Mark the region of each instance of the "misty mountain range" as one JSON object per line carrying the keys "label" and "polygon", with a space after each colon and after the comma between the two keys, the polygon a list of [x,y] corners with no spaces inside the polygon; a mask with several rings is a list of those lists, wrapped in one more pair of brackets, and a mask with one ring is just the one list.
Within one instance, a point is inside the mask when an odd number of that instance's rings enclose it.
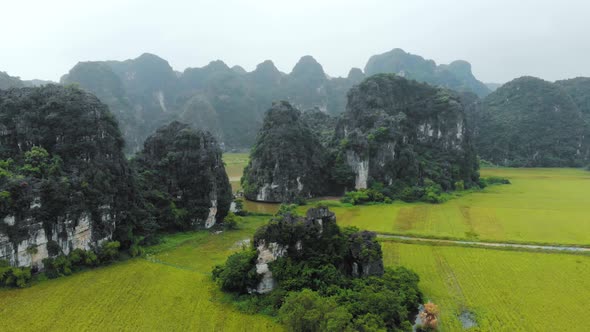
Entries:
{"label": "misty mountain range", "polygon": [[[208,130],[221,141],[226,150],[243,150],[252,147],[265,112],[274,100],[286,100],[300,110],[318,109],[327,114],[338,115],[346,109],[346,97],[348,90],[368,76],[378,73],[395,73],[401,76],[462,92],[472,92],[481,98],[489,94],[492,90],[473,76],[470,63],[461,60],[441,65],[397,48],[385,53],[371,56],[364,69],[352,68],[347,77],[330,78],[321,66],[311,55],[302,57],[289,74],[279,71],[271,60],[260,63],[254,71],[248,72],[239,66],[230,67],[220,60],[214,61],[201,68],[188,68],[182,72],[175,71],[167,61],[155,55],[146,53],[137,58],[124,61],[102,61],[80,62],[61,78],[60,84],[76,84],[95,95],[108,106],[117,118],[126,141],[126,153],[134,153],[140,149],[145,139],[159,127],[174,120],[190,124],[194,127]],[[48,83],[44,81],[21,81],[4,73],[0,73],[0,88],[29,86]]]}

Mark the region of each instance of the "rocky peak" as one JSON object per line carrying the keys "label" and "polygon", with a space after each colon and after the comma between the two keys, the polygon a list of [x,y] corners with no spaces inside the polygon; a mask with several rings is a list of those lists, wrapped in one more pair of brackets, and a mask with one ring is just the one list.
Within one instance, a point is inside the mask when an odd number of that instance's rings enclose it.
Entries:
{"label": "rocky peak", "polygon": [[380,73],[411,73],[414,75],[421,75],[424,73],[430,73],[434,71],[436,67],[436,63],[431,60],[426,60],[420,56],[408,53],[401,49],[397,48],[382,54],[372,56],[368,61],[365,67],[365,73],[368,75],[372,75]]}
{"label": "rocky peak", "polygon": [[438,65],[432,60],[427,60],[420,56],[408,53],[400,49],[394,49],[390,51],[382,54],[372,56],[368,61],[365,67],[365,74],[370,75],[381,73],[395,73],[401,76],[430,84],[444,87],[459,91],[470,91],[475,93],[482,97],[486,95],[490,92],[486,85],[476,79],[471,72],[471,65],[466,61],[460,60],[452,62],[450,65]]}
{"label": "rocky peak", "polygon": [[267,60],[257,65],[256,69],[250,74],[256,82],[261,83],[266,83],[275,84],[279,82],[283,74],[279,71],[271,60]]}
{"label": "rocky peak", "polygon": [[[347,163],[356,175],[355,188],[366,188],[372,180],[387,185],[396,185],[399,181],[411,186],[421,185],[427,177],[447,190],[452,189],[455,181],[464,181],[467,187],[477,181],[477,162],[469,131],[465,125],[465,114],[459,98],[452,92],[390,74],[381,74],[370,77],[349,91],[347,109],[338,125],[336,136],[345,146],[344,151]],[[458,165],[460,171],[456,172],[451,170],[451,165]],[[422,162],[417,162],[420,155]]]}
{"label": "rocky peak", "polygon": [[24,87],[24,83],[21,81],[19,77],[13,77],[9,75],[5,72],[0,71],[0,90],[2,89],[17,88]]}
{"label": "rocky peak", "polygon": [[271,202],[292,202],[318,195],[326,190],[323,182],[326,163],[326,152],[317,138],[301,118],[301,112],[293,107],[288,102],[283,101],[274,103],[271,109],[267,111],[255,145],[252,151],[250,161],[244,172],[242,184],[246,198],[252,200]]}
{"label": "rocky peak", "polygon": [[322,81],[326,79],[326,75],[322,67],[312,56],[308,55],[302,57],[297,63],[290,74],[291,77],[297,79],[308,79],[315,82]]}
{"label": "rocky peak", "polygon": [[233,71],[238,74],[243,75],[243,74],[247,74],[247,71],[242,67],[238,65],[234,65],[236,66],[231,67],[232,71]]}
{"label": "rocky peak", "polygon": [[[160,227],[166,229],[184,229],[209,228],[226,216],[232,200],[231,189],[221,156],[221,151],[214,137],[207,132],[192,129],[189,125],[175,121],[159,129],[146,140],[143,150],[135,160],[139,175],[144,178],[145,192],[159,192],[159,195],[146,197],[155,206],[172,206],[184,212],[180,215],[171,210],[155,211]],[[162,204],[162,200],[166,200],[169,204]]]}
{"label": "rocky peak", "polygon": [[587,162],[588,154],[587,139],[585,135],[588,131],[583,114],[572,97],[563,86],[537,78],[525,76],[508,82],[486,97],[482,102],[481,114],[476,124],[478,131],[476,143],[481,158],[505,166],[532,167],[580,167]]}
{"label": "rocky peak", "polygon": [[448,69],[459,77],[473,77],[471,66],[472,65],[468,62],[463,60],[457,60],[452,62],[448,65]]}
{"label": "rocky peak", "polygon": [[359,83],[360,82],[366,77],[362,70],[359,68],[351,68],[351,69],[348,74],[347,78],[355,83]]}

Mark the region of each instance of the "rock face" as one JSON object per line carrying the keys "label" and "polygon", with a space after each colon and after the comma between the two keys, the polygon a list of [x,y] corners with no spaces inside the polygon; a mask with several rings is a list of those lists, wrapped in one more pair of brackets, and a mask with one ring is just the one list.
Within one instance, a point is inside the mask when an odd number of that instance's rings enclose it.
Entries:
{"label": "rock face", "polygon": [[432,60],[426,60],[420,56],[407,53],[401,49],[394,49],[390,51],[382,54],[372,56],[367,63],[365,67],[365,72],[368,76],[380,73],[394,73],[406,78],[459,91],[471,91],[482,97],[490,93],[489,88],[483,83],[477,80],[473,75],[471,71],[471,66],[468,62],[460,60],[455,61],[448,65],[438,65]]}
{"label": "rock face", "polygon": [[301,118],[301,113],[287,102],[276,102],[267,113],[256,143],[252,151],[250,161],[244,172],[242,181],[245,197],[250,200],[269,202],[294,202],[298,200],[320,195],[326,190],[325,182],[326,166],[326,152],[317,137]]}
{"label": "rock face", "polygon": [[381,248],[376,239],[375,233],[365,232],[352,233],[346,237],[337,225],[335,214],[326,207],[310,208],[304,217],[287,214],[275,218],[269,224],[258,229],[254,238],[254,245],[258,253],[258,258],[256,264],[257,273],[263,276],[255,291],[259,293],[268,293],[276,287],[277,282],[273,276],[270,264],[280,258],[288,258],[295,262],[302,262],[322,255],[326,257],[338,257],[337,261],[330,262],[352,277],[364,277],[378,275],[382,275],[384,271]]}
{"label": "rock face", "polygon": [[352,234],[349,239],[350,245],[350,251],[352,259],[351,270],[352,277],[365,277],[373,275],[379,275],[383,274],[384,268],[382,258],[381,246],[376,241],[376,236],[375,232],[364,231]]}
{"label": "rock face", "polygon": [[367,188],[372,182],[379,182],[387,186],[421,186],[428,179],[440,185],[445,190],[453,189],[455,181],[463,181],[468,187],[479,179],[476,157],[460,99],[455,93],[390,74],[380,74],[369,78],[349,91],[347,109],[337,127],[336,137],[340,142],[346,162],[355,174],[355,189]]}
{"label": "rock face", "polygon": [[209,133],[191,129],[189,125],[178,122],[174,122],[161,128],[146,140],[143,150],[134,161],[146,198],[154,208],[153,212],[161,228],[170,230],[187,229],[210,228],[218,221],[222,221],[227,214],[232,200],[231,188],[222,159],[221,151],[214,137]]}
{"label": "rock face", "polygon": [[41,259],[62,253],[66,254],[75,248],[88,249],[98,246],[102,241],[111,238],[116,225],[125,224],[131,184],[129,167],[122,151],[123,141],[113,116],[97,98],[76,88],[66,88],[49,85],[41,88],[26,88],[0,91],[0,259],[9,260],[13,265],[41,267]]}
{"label": "rock face", "polygon": [[[565,83],[556,84],[532,77],[522,77],[505,84],[483,100],[480,111],[474,115],[477,132],[476,145],[481,158],[502,166],[549,167],[583,166],[588,158],[588,148],[585,141],[585,135],[588,131],[585,117],[568,92]],[[580,105],[585,104],[582,98],[577,99]],[[570,93],[574,93],[574,88],[570,88]]]}

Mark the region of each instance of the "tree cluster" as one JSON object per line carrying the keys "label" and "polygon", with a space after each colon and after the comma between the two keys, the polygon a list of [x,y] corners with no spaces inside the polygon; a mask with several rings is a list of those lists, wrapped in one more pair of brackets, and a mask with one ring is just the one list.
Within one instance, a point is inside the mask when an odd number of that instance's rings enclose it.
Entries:
{"label": "tree cluster", "polygon": [[[231,255],[224,265],[216,266],[213,271],[213,278],[224,291],[236,293],[236,305],[247,311],[276,315],[291,331],[378,331],[411,330],[411,319],[417,312],[422,296],[418,288],[418,275],[402,267],[383,269],[381,246],[375,239],[375,233],[361,232],[354,228],[339,228],[332,213],[326,208],[309,209],[305,217],[295,215],[293,206],[283,206],[277,215],[255,233],[252,247]],[[284,248],[285,254],[268,264],[277,285],[270,293],[263,295],[250,294],[262,278],[255,269],[260,248],[271,244],[276,247]]]}

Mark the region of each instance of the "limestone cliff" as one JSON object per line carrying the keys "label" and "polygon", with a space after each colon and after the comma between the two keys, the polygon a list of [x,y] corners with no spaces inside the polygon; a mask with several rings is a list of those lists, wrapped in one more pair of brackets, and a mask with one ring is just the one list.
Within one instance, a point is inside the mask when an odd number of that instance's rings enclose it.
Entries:
{"label": "limestone cliff", "polygon": [[334,265],[347,275],[354,277],[364,277],[378,275],[382,275],[384,270],[381,249],[374,232],[362,232],[346,233],[342,232],[336,223],[336,215],[326,207],[310,208],[304,217],[289,213],[277,216],[266,225],[257,230],[253,242],[258,254],[258,258],[256,262],[256,270],[262,277],[256,289],[250,291],[260,293],[268,293],[276,287],[278,282],[273,275],[272,263],[282,258],[287,258],[292,262],[305,264],[306,261],[319,260],[323,257],[331,258],[325,263]]}
{"label": "limestone cliff", "polygon": [[390,74],[379,74],[369,78],[349,91],[347,109],[337,127],[336,137],[339,141],[345,161],[355,174],[354,187],[358,189],[366,188],[374,182],[379,182],[386,186],[400,187],[411,186],[422,186],[428,179],[439,185],[445,190],[454,189],[455,182],[462,181],[469,186],[478,180],[478,168],[469,128],[466,122],[463,107],[457,95],[453,92]]}
{"label": "limestone cliff", "polygon": [[161,228],[170,230],[204,228],[210,228],[218,221],[222,221],[227,214],[232,200],[231,189],[222,159],[221,151],[214,137],[209,133],[192,129],[188,125],[177,122],[173,122],[161,128],[146,140],[144,148],[133,162],[139,176],[139,180],[154,215]]}
{"label": "limestone cliff", "polygon": [[95,247],[112,236],[116,225],[125,223],[130,183],[130,174],[127,162],[122,152],[123,142],[115,120],[105,105],[92,95],[75,88],[66,88],[50,85],[40,88],[28,88],[0,91],[0,259],[7,259],[14,265],[25,265],[41,268],[41,259],[62,253],[66,254],[75,248],[88,249]]}
{"label": "limestone cliff", "polygon": [[251,154],[250,162],[244,171],[242,181],[245,197],[250,200],[270,202],[293,202],[323,194],[326,189],[326,152],[319,139],[301,118],[301,113],[287,102],[276,102],[266,114],[263,125]]}

